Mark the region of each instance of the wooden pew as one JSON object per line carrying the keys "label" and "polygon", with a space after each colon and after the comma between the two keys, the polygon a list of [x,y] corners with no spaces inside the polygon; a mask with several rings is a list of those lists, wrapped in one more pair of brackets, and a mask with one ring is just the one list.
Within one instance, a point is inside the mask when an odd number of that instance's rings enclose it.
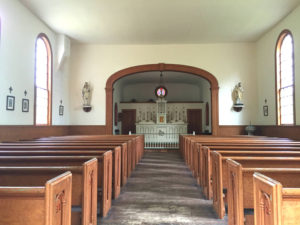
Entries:
{"label": "wooden pew", "polygon": [[[213,149],[213,151],[220,153],[222,156],[226,157],[249,156],[288,156],[293,157],[300,156],[300,147],[269,147],[252,146],[242,147],[244,146],[231,148],[228,145],[226,149],[220,148],[216,148],[220,150]],[[211,155],[212,157],[211,151],[212,152],[211,148],[207,147],[202,147],[202,146],[198,149],[199,153],[197,157],[199,157],[198,161],[195,161],[196,166],[193,168],[194,170],[198,169],[197,175],[201,185],[203,187],[205,196],[209,199],[211,199],[212,195],[211,183],[210,182],[212,179],[212,162]],[[225,166],[225,161],[224,164]]]}
{"label": "wooden pew", "polygon": [[0,151],[5,151],[3,152],[9,151],[13,152],[18,151],[58,151],[66,152],[67,151],[73,152],[77,151],[81,152],[81,155],[90,154],[88,151],[97,151],[100,155],[108,151],[112,151],[113,155],[113,173],[114,181],[113,179],[114,194],[114,198],[118,197],[120,193],[120,188],[121,184],[125,185],[127,181],[127,155],[122,155],[121,150],[126,151],[126,148],[121,149],[119,146],[113,148],[110,146],[103,146],[75,145],[77,144],[71,145],[66,146],[58,144],[46,145],[27,144],[13,143],[7,144],[0,144]]}
{"label": "wooden pew", "polygon": [[[271,146],[269,146],[262,144],[248,144],[248,146],[243,145],[237,146],[238,145],[234,146],[229,145],[227,146],[208,146],[212,150],[220,151],[218,150],[227,151],[236,151],[234,150],[243,151],[241,150],[256,151],[271,150],[275,151],[279,150],[280,151],[284,150],[293,151],[300,151],[300,147],[289,147],[283,146],[279,147],[275,145]],[[197,143],[193,149],[192,154],[192,160],[190,166],[190,168],[195,176],[199,175],[199,171],[203,170],[197,166],[199,166],[199,164],[203,163],[202,160],[208,160],[206,159],[202,159],[203,156],[202,151],[203,153],[202,148],[208,147],[206,146],[202,146],[201,144]],[[209,153],[207,156],[210,157]]]}
{"label": "wooden pew", "polygon": [[113,141],[127,141],[131,140],[133,141],[133,145],[135,148],[137,157],[135,157],[137,162],[141,159],[144,153],[144,135],[75,135],[71,136],[63,136],[49,137],[45,138],[35,139],[35,141],[51,141],[55,140],[66,141],[98,141],[103,140],[112,142]]}
{"label": "wooden pew", "polygon": [[43,182],[38,183],[37,186],[29,185],[31,186],[23,186],[22,180],[16,181],[14,186],[0,186],[0,224],[7,225],[71,225],[71,204],[72,182],[72,175],[70,172],[66,172],[43,183]]}
{"label": "wooden pew", "polygon": [[[288,185],[284,182],[284,184],[280,183],[277,178],[275,180],[262,174],[255,172],[253,176],[254,190],[254,217],[256,225],[294,225],[299,224],[300,218],[299,209],[300,211],[300,189],[299,182],[296,185],[296,183]],[[288,180],[294,179],[297,181],[299,181],[299,171],[295,171],[295,173],[289,174],[290,179]]]}
{"label": "wooden pew", "polygon": [[53,145],[59,146],[57,145],[64,146],[82,146],[89,147],[90,149],[97,146],[102,147],[113,148],[111,147],[121,146],[122,148],[122,157],[126,158],[126,170],[127,177],[129,177],[132,171],[137,163],[136,152],[136,144],[135,140],[129,140],[125,142],[123,141],[112,141],[84,140],[53,140],[53,141],[23,142],[19,143],[19,145],[36,146],[55,146]]}
{"label": "wooden pew", "polygon": [[[71,217],[72,215],[72,225],[97,225],[97,162],[96,158],[82,164],[82,166],[30,166],[32,167],[24,166],[0,166],[0,186],[14,186],[18,185],[27,186],[36,186],[66,171],[70,171],[72,174],[72,208],[81,210],[79,212],[72,210]],[[80,221],[80,215],[81,217],[81,224]]]}
{"label": "wooden pew", "polygon": [[292,140],[281,139],[257,138],[259,139],[253,138],[229,138],[231,139],[227,138],[229,137],[221,139],[213,138],[212,137],[210,142],[206,142],[201,139],[200,140],[193,138],[187,139],[187,146],[185,151],[184,152],[184,156],[186,163],[190,166],[191,166],[193,157],[193,151],[196,147],[197,143],[201,144],[203,146],[207,146],[209,147],[214,146],[214,147],[218,146],[222,147],[231,146],[229,147],[236,146],[255,146],[276,147],[300,147],[300,142],[290,141]]}
{"label": "wooden pew", "polygon": [[[253,184],[253,176],[254,172],[259,172],[263,174],[279,181],[284,185],[288,187],[296,187],[293,185],[300,185],[300,181],[299,177],[300,173],[300,167],[299,158],[291,159],[279,158],[272,160],[257,160],[248,162],[244,160],[240,163],[231,159],[228,159],[227,162],[228,169],[227,170],[228,184],[227,188],[228,210],[228,220],[229,224],[235,223],[238,225],[244,224],[244,209],[254,209]],[[253,217],[248,216],[246,220],[246,224],[252,224]]]}
{"label": "wooden pew", "polygon": [[97,170],[99,171],[95,176],[95,182],[98,187],[99,191],[100,213],[105,217],[111,206],[112,190],[112,161],[111,152],[106,152],[100,156],[76,156],[72,155],[68,156],[44,156],[46,155],[40,156],[15,156],[0,156],[0,165],[3,166],[56,166],[77,166],[93,158],[98,160]]}
{"label": "wooden pew", "polygon": [[[116,158],[121,157],[121,174],[122,178],[121,183],[122,186],[126,184],[129,171],[131,167],[127,166],[133,161],[128,158],[128,154],[127,143],[117,144],[106,144],[104,145],[100,143],[63,143],[65,142],[59,143],[39,143],[33,142],[35,143],[27,142],[15,142],[11,143],[4,143],[0,144],[0,150],[52,150],[56,149],[63,150],[83,150],[81,151],[88,150],[109,150],[113,151],[114,161],[119,160]],[[115,154],[115,149],[118,149],[121,148],[121,152],[119,156]],[[114,168],[118,171],[120,169]],[[115,164],[118,165],[120,164]]]}
{"label": "wooden pew", "polygon": [[[181,151],[183,156],[188,163],[189,164],[191,158],[190,155],[191,150],[193,147],[195,143],[200,143],[205,146],[216,145],[222,145],[220,146],[229,145],[242,145],[240,144],[248,145],[249,143],[254,144],[271,144],[271,145],[275,143],[279,145],[283,144],[287,146],[290,142],[294,147],[295,143],[295,142],[289,139],[279,138],[262,137],[258,136],[241,136],[225,137],[203,136],[186,136],[188,137],[183,137],[184,141],[183,147]],[[298,142],[298,146],[300,146],[300,142]]]}
{"label": "wooden pew", "polygon": [[[87,151],[73,150],[68,151],[62,150],[63,151],[57,150],[53,151],[49,150],[40,150],[32,151],[26,150],[20,151],[16,150],[14,151],[10,151],[0,150],[0,156],[86,156],[97,157],[101,156],[107,152],[108,151]],[[113,182],[113,197],[116,198],[119,196],[120,192],[120,174],[121,176],[120,170],[120,159],[119,161],[117,157],[113,157],[113,171],[112,169],[113,178],[112,176]],[[98,167],[99,175],[98,184],[101,188],[103,182],[102,173],[101,171],[104,171],[105,166],[101,167],[103,160],[102,158],[99,158],[99,169]],[[116,164],[119,164],[119,166],[116,167]]]}
{"label": "wooden pew", "polygon": [[[279,167],[288,168],[293,168],[299,166],[300,168],[300,158],[292,157],[250,157],[252,156],[246,157],[222,157],[218,152],[212,152],[212,183],[213,205],[219,217],[219,218],[223,218],[225,214],[223,194],[223,190],[228,188],[229,180],[227,170],[228,164],[227,166],[226,160],[229,159],[235,160],[240,163],[246,168],[250,167],[252,168],[256,168],[260,167],[265,168]],[[282,165],[288,162],[288,165],[284,166]],[[227,196],[229,196],[229,192],[227,190]]]}
{"label": "wooden pew", "polygon": [[39,139],[34,140],[37,141],[67,141],[86,141],[90,142],[95,141],[108,141],[112,143],[117,141],[122,142],[126,141],[131,142],[132,140],[132,147],[133,145],[135,155],[133,155],[135,162],[133,165],[133,169],[135,168],[135,164],[140,160],[144,153],[144,136],[142,135],[78,135],[74,136],[65,136],[51,137]]}

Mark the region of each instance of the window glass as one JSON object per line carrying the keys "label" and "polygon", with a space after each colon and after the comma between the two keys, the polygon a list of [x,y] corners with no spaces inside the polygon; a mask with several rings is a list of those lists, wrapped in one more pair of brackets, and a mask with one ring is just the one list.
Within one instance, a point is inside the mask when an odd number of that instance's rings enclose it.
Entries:
{"label": "window glass", "polygon": [[51,107],[50,103],[51,89],[51,60],[52,56],[51,53],[50,44],[48,40],[45,35],[41,35],[37,38],[36,45],[36,59],[35,66],[36,64],[35,71],[35,92],[36,96],[35,103],[35,121],[36,125],[50,125],[50,117]]}
{"label": "window glass", "polygon": [[276,50],[276,57],[277,65],[276,69],[277,79],[277,117],[278,125],[289,124],[294,124],[294,63],[293,50],[294,48],[293,43],[293,39],[291,33],[287,31],[283,31],[280,35]]}

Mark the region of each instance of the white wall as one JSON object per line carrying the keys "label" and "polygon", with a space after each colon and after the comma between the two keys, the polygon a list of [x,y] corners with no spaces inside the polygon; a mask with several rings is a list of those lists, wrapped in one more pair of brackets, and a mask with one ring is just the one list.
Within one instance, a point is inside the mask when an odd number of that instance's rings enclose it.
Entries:
{"label": "white wall", "polygon": [[[71,124],[90,124],[105,125],[105,90],[106,80],[114,73],[125,68],[138,65],[158,63],[168,63],[188,65],[198,67],[206,70],[215,75],[219,82],[220,89],[219,94],[219,121],[221,125],[231,125],[248,124],[249,121],[256,122],[256,112],[257,98],[255,68],[255,53],[254,44],[248,43],[239,43],[235,44],[210,44],[188,45],[89,45],[73,44],[72,49],[71,60],[70,95]],[[84,113],[80,108],[80,103],[79,99],[82,86],[85,81],[89,81],[94,85],[93,102],[92,100],[93,110],[89,113]],[[231,95],[231,91],[238,82],[242,82],[245,92],[244,98],[245,107],[243,111],[239,113],[233,112],[231,109],[232,104]]]}
{"label": "white wall", "polygon": [[[21,4],[17,1],[13,0],[0,0],[1,33],[0,50],[0,125],[33,125],[34,83],[34,71],[35,49],[35,42],[39,33],[45,33],[50,40],[53,52],[53,109],[52,116],[54,125],[63,124],[69,124],[69,118],[68,75],[68,62],[66,62],[58,72],[57,67],[57,48],[56,43],[57,39],[57,35],[39,20]],[[11,95],[15,96],[15,111],[6,111],[6,97],[9,93],[10,85],[13,89]],[[28,93],[27,97],[30,101],[29,113],[22,113],[21,105],[25,89]],[[65,112],[64,116],[58,116],[58,110],[61,99],[65,108]]]}
{"label": "white wall", "polygon": [[[200,89],[201,87],[196,85],[181,83],[166,83],[165,85],[168,91],[168,95],[166,96],[166,100],[169,101],[201,101],[202,99],[202,93]],[[123,87],[122,92],[122,101],[128,102],[134,99],[138,102],[149,101],[147,100],[151,99],[155,101],[157,97],[156,96],[154,92],[155,88],[159,85],[152,83],[140,83],[136,84],[130,84]]]}
{"label": "white wall", "polygon": [[[256,42],[256,62],[257,68],[256,68],[258,92],[258,109],[257,113],[258,117],[257,123],[263,125],[276,125],[276,107],[275,84],[275,48],[278,37],[282,30],[289,29],[292,33],[294,40],[294,47],[295,69],[295,93],[296,115],[296,124],[299,125],[300,123],[300,103],[296,100],[300,99],[300,93],[299,89],[300,85],[300,80],[299,76],[300,66],[299,60],[300,56],[300,27],[299,23],[300,19],[300,6],[289,15],[272,29]],[[265,98],[267,100],[267,104],[269,108],[269,116],[267,117],[263,116],[263,107]]]}

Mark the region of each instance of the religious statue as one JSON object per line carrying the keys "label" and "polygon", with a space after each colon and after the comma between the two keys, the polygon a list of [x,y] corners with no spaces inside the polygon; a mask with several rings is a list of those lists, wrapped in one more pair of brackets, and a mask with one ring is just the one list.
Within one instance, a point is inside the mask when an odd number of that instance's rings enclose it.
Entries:
{"label": "religious statue", "polygon": [[237,85],[236,84],[232,94],[235,106],[236,105],[243,105],[242,100],[244,89],[243,90],[242,86],[240,81]]}
{"label": "religious statue", "polygon": [[83,106],[90,106],[91,90],[91,88],[88,82],[85,82],[85,83],[82,90]]}

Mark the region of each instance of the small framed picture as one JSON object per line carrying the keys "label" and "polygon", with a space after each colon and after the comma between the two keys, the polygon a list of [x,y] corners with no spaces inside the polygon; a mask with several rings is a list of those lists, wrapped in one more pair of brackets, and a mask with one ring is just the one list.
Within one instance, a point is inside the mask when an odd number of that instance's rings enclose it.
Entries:
{"label": "small framed picture", "polygon": [[15,107],[15,97],[13,96],[9,96],[8,94],[6,104],[6,110],[14,111]]}
{"label": "small framed picture", "polygon": [[62,116],[63,116],[64,112],[64,107],[65,106],[61,105],[59,107],[59,115]]}
{"label": "small framed picture", "polygon": [[264,116],[268,116],[268,106],[266,105],[264,106],[263,107],[263,114]]}
{"label": "small framed picture", "polygon": [[22,99],[22,112],[29,112],[29,99]]}

